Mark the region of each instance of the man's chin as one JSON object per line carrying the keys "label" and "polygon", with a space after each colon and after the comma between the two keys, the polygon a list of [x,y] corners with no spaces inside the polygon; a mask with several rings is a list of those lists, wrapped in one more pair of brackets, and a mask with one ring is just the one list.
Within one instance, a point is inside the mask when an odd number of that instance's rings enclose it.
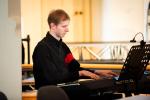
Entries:
{"label": "man's chin", "polygon": [[65,34],[61,36],[61,38],[65,37]]}

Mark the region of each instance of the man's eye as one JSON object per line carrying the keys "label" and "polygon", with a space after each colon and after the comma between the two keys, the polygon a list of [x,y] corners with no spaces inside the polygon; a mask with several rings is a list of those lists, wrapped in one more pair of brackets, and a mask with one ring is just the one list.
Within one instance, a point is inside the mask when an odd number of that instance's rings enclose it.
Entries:
{"label": "man's eye", "polygon": [[66,28],[68,26],[63,26],[61,27]]}

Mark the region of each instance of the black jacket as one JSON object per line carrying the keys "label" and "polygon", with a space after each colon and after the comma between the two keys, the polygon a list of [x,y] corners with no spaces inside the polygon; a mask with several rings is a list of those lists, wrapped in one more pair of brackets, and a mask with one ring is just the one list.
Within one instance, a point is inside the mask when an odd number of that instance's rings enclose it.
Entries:
{"label": "black jacket", "polygon": [[48,33],[47,33],[46,37],[41,40],[37,45],[35,48],[33,55],[33,72],[35,80],[35,87],[38,88],[45,85],[54,85],[60,83],[72,81],[76,80],[79,78],[79,74],[78,71],[81,70],[80,65],[73,57],[67,45],[61,40],[59,41],[57,40],[52,36]]}

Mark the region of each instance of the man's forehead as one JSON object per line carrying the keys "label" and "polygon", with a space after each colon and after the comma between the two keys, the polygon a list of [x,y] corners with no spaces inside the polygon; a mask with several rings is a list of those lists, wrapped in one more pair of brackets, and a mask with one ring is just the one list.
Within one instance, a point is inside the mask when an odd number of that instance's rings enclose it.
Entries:
{"label": "man's forehead", "polygon": [[58,24],[65,25],[69,24],[70,20],[66,20],[64,21],[60,21],[60,23]]}

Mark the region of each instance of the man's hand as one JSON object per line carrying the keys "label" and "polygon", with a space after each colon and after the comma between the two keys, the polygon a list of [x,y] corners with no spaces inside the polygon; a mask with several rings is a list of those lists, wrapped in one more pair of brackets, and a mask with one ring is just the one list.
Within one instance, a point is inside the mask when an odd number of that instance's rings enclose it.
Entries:
{"label": "man's hand", "polygon": [[119,75],[115,73],[110,70],[95,70],[95,72],[98,76],[99,75],[103,77],[106,77],[111,78],[115,76],[117,76]]}
{"label": "man's hand", "polygon": [[92,79],[98,80],[99,78],[100,80],[100,76],[96,74],[85,70],[81,70],[80,72],[79,70],[79,76],[86,76]]}

